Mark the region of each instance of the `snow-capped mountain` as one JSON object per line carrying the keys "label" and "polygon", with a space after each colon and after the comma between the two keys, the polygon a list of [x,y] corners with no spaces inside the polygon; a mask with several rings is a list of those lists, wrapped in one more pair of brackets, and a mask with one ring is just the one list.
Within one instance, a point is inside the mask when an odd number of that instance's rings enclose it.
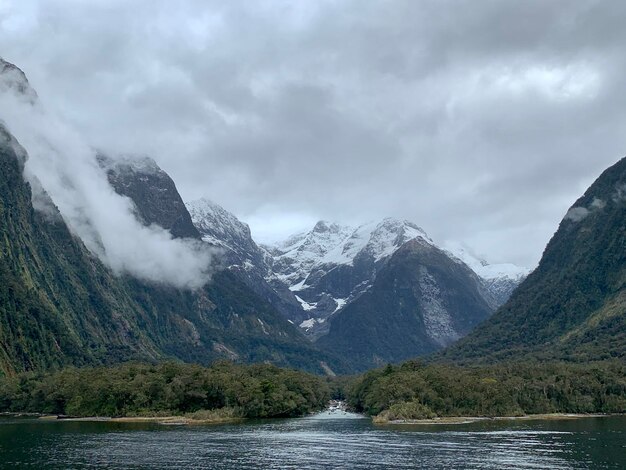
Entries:
{"label": "snow-capped mountain", "polygon": [[241,279],[258,295],[266,300],[292,323],[297,324],[305,320],[308,316],[286,284],[276,279],[271,270],[271,257],[265,250],[258,246],[252,238],[249,226],[241,221],[231,213],[207,198],[186,203],[187,209],[196,228],[200,233],[202,240],[222,249],[223,266],[233,272]]}
{"label": "snow-capped mountain", "polygon": [[344,226],[324,221],[318,222],[311,231],[292,236],[285,241],[267,249],[272,256],[271,269],[275,278],[288,285],[307,314],[307,318],[298,324],[314,339],[328,332],[328,318],[340,311],[343,307],[353,301],[370,287],[378,271],[390,256],[409,240],[415,240],[428,245],[434,244],[422,229],[409,221],[387,218],[381,221],[368,223],[355,227]]}
{"label": "snow-capped mountain", "polygon": [[[490,265],[474,256],[459,244],[446,244],[446,251],[437,246],[421,228],[409,221],[390,218],[353,227],[320,220],[310,231],[296,234],[273,246],[258,246],[253,240],[248,225],[240,221],[234,215],[208,199],[203,199],[185,204],[204,241],[225,249],[225,266],[237,273],[259,294],[268,300],[292,322],[297,325],[314,341],[329,333],[331,321],[374,286],[379,273],[394,255],[411,241],[414,250],[404,251],[414,253],[417,247],[424,247],[423,254],[449,259],[450,263],[459,265],[462,273],[454,278],[457,282],[476,290],[489,311],[493,311],[507,299],[513,289],[528,273],[527,269],[508,264]],[[432,298],[424,304],[425,318],[432,322],[435,312],[427,306],[438,305],[447,296],[446,289],[459,290],[460,285],[443,285],[438,287],[441,298]],[[383,314],[392,310],[383,308],[377,299],[376,308]],[[454,317],[454,308],[445,308],[446,315]],[[407,276],[422,279],[422,274],[407,273]],[[473,297],[466,302],[478,305]],[[466,332],[462,327],[458,334]],[[443,260],[436,265],[445,265]]]}
{"label": "snow-capped mountain", "polygon": [[269,251],[273,256],[273,269],[279,279],[288,284],[293,291],[301,290],[302,284],[314,268],[327,262],[336,263],[336,259],[333,259],[334,251],[344,241],[349,237],[353,229],[347,227],[320,221],[315,226],[311,231],[294,235],[283,242],[274,247],[269,247]]}
{"label": "snow-capped mountain", "polygon": [[[324,221],[319,221],[311,231],[294,235],[284,241],[266,249],[273,256],[270,265],[271,276],[286,284],[295,295],[308,317],[298,324],[314,339],[327,334],[329,318],[351,303],[372,286],[378,272],[392,255],[409,241],[414,240],[421,245],[439,248],[421,228],[409,221],[390,218],[380,221],[367,223],[354,228]],[[491,265],[473,256],[459,244],[449,244],[444,252],[455,262],[466,265],[476,273],[481,282],[482,295],[493,310],[507,300],[511,292],[528,273],[528,269],[509,264]]]}
{"label": "snow-capped mountain", "polygon": [[266,253],[253,241],[249,226],[241,221],[231,213],[207,198],[185,203],[195,226],[200,233],[204,241],[224,249],[231,254],[228,264],[240,264],[243,268],[261,270],[265,276],[268,268],[265,261]]}
{"label": "snow-capped mountain", "polygon": [[529,268],[523,267],[510,263],[490,264],[471,253],[469,249],[462,245],[461,243],[448,241],[444,245],[445,250],[456,260],[464,263],[468,266],[482,279],[488,295],[486,295],[487,299],[494,308],[496,308],[506,302],[516,287],[527,277],[531,270]]}

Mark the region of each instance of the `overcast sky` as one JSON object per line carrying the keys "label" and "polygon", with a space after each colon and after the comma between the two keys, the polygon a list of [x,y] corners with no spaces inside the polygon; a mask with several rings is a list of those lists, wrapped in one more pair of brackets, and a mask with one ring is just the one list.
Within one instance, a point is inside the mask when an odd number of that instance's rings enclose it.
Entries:
{"label": "overcast sky", "polygon": [[208,196],[250,224],[255,236],[264,241],[307,227],[320,218],[350,223],[390,216],[407,218],[421,225],[436,241],[458,240],[492,262],[510,261],[532,267],[567,210],[597,176],[626,153],[626,1],[510,1],[326,0],[258,1],[0,0],[0,56],[24,69],[45,106],[62,116],[93,144],[108,151],[150,154],[174,179],[185,200]]}

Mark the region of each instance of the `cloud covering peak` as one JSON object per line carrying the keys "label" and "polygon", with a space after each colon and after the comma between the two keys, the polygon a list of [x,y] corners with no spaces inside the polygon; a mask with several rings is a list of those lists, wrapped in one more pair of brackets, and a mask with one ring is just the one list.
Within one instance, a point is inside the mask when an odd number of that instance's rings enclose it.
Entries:
{"label": "cloud covering peak", "polygon": [[211,271],[212,251],[204,244],[195,240],[173,239],[170,233],[156,225],[144,226],[135,218],[133,203],[128,199],[117,194],[110,185],[105,174],[96,161],[96,153],[72,127],[46,111],[39,102],[32,102],[32,93],[25,93],[23,88],[13,86],[0,89],[0,118],[28,154],[24,172],[32,187],[34,206],[37,210],[46,211],[51,207],[36,202],[46,200],[40,193],[45,190],[59,210],[63,218],[73,232],[80,237],[87,247],[115,272],[119,274],[129,274],[143,280],[171,285],[181,288],[198,288],[208,282]]}
{"label": "cloud covering peak", "polygon": [[331,0],[309,1],[187,0],[90,1],[63,0],[0,2],[0,41],[4,55],[21,66],[49,105],[98,147],[113,153],[148,153],[172,176],[186,201],[206,196],[228,207],[268,241],[279,227],[289,234],[321,218],[349,223],[391,216],[417,221],[436,240],[461,240],[492,263],[508,261],[533,266],[573,201],[606,168],[626,153],[625,29],[626,2],[586,0],[530,0],[522,2],[459,0]]}

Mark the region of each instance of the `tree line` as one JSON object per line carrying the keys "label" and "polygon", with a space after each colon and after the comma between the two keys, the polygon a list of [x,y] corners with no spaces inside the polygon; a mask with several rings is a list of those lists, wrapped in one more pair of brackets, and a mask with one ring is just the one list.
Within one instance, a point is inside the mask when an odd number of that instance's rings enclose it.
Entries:
{"label": "tree line", "polygon": [[241,365],[223,361],[207,367],[173,362],[157,364],[130,363],[109,367],[71,368],[45,373],[30,372],[0,379],[0,412],[28,412],[86,417],[91,416],[145,416],[190,415],[194,417],[228,417],[251,418],[296,417],[324,409],[331,398],[345,399],[354,411],[374,416],[380,421],[423,419],[454,416],[512,416],[553,413],[626,413],[626,365],[622,360],[582,364],[556,362],[544,363],[535,361],[502,363],[484,366],[466,366],[426,363],[415,359],[399,365],[391,365],[354,377],[327,378],[265,364]]}
{"label": "tree line", "polygon": [[291,417],[299,416],[325,408],[330,398],[330,387],[325,379],[306,373],[265,364],[239,365],[227,362],[218,362],[208,367],[172,362],[156,364],[129,363],[111,367],[70,368],[50,373],[27,373],[0,379],[0,412],[28,412],[86,417],[93,416],[106,416],[111,417],[190,414],[205,411],[224,410],[228,416],[247,418]]}
{"label": "tree line", "polygon": [[346,394],[350,406],[357,411],[378,417],[379,421],[422,419],[453,416],[482,416],[486,417],[557,413],[626,413],[626,365],[622,361],[579,364],[556,362],[549,363],[531,362],[512,362],[486,366],[458,366],[446,364],[426,364],[420,361],[409,361],[401,365],[385,367],[365,373],[350,384]]}

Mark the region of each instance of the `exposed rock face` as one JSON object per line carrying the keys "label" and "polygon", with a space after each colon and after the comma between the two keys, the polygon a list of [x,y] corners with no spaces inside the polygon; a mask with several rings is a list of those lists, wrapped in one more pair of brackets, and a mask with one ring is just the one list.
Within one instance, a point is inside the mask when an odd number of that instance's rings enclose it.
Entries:
{"label": "exposed rock face", "polygon": [[[272,257],[270,268],[272,279],[267,278],[272,286],[282,282],[296,295],[304,314],[292,319],[302,327],[310,338],[316,339],[326,334],[329,328],[329,319],[338,314],[372,286],[380,269],[385,266],[392,255],[410,241],[416,240],[436,248],[434,243],[420,227],[408,221],[388,218],[378,222],[366,224],[354,228],[321,221],[309,232],[292,236],[283,243],[267,248]],[[456,263],[470,266],[480,278],[480,287],[483,297],[493,310],[505,301],[515,287],[529,271],[514,265],[490,265],[472,256],[458,245],[450,245],[445,254]]]}
{"label": "exposed rock face", "polygon": [[271,270],[269,263],[271,259],[266,251],[259,247],[252,238],[249,226],[241,222],[232,214],[208,199],[203,199],[186,204],[189,212],[204,241],[223,250],[223,266],[235,274],[244,282],[258,295],[272,305],[289,321],[294,324],[303,316],[302,309],[295,296],[284,283],[277,281]]}
{"label": "exposed rock face", "polygon": [[[266,300],[258,295],[234,272],[223,270],[215,273],[210,283],[195,291],[180,289],[163,284],[144,282],[129,276],[115,276],[69,229],[48,195],[40,188],[41,201],[34,201],[30,186],[22,177],[27,154],[4,127],[0,125],[0,280],[0,373],[11,374],[19,371],[62,366],[110,363],[133,359],[154,360],[169,358],[206,363],[221,358],[229,358],[249,362],[267,362],[324,373],[329,366],[338,372],[343,370],[335,358],[318,350]],[[129,159],[115,160],[100,156],[99,163],[106,168],[112,188],[133,201],[138,219],[147,225],[156,224],[168,230],[175,237],[200,239],[200,234],[194,226],[172,180],[150,159]],[[19,70],[2,64],[4,77],[0,76],[0,93],[24,92],[27,82]]]}
{"label": "exposed rock face", "polygon": [[200,234],[196,228],[172,179],[150,157],[129,157],[114,159],[101,154],[97,157],[99,164],[106,170],[108,179],[110,183],[118,194],[129,197],[135,204],[137,209],[136,213],[146,225],[156,224],[168,230],[176,238],[200,238]]}
{"label": "exposed rock face", "polygon": [[318,340],[319,346],[347,358],[359,370],[391,362],[395,362],[435,351],[450,344],[466,334],[491,314],[492,309],[481,293],[481,279],[464,264],[452,260],[447,254],[426,240],[414,239],[403,244],[380,270],[370,288],[331,319],[329,333]]}
{"label": "exposed rock face", "polygon": [[265,252],[259,248],[252,238],[249,226],[239,220],[231,213],[209,199],[205,198],[185,204],[195,226],[204,241],[218,247],[224,248],[230,261],[228,264],[247,264],[249,268],[253,267],[267,271]]}

